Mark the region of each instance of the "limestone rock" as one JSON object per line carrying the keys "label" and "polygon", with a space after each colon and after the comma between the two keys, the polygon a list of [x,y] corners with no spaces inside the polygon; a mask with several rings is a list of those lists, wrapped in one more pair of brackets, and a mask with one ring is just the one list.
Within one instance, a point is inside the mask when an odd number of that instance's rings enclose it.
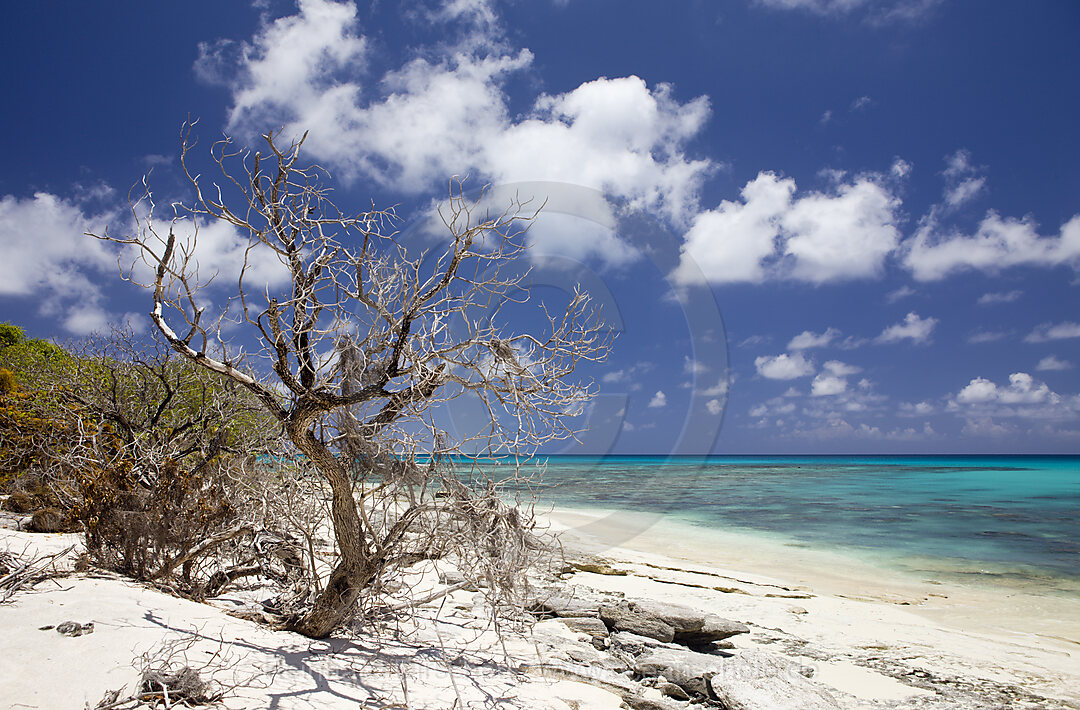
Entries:
{"label": "limestone rock", "polygon": [[825,689],[804,677],[804,671],[801,665],[767,652],[750,650],[733,657],[722,660],[718,668],[708,680],[712,694],[729,710],[837,710],[841,706]]}
{"label": "limestone rock", "polygon": [[689,607],[661,602],[654,600],[640,600],[636,599],[629,602],[630,607],[635,611],[663,621],[672,627],[676,634],[700,630],[704,622],[704,614]]}
{"label": "limestone rock", "polygon": [[600,619],[596,617],[560,617],[559,621],[566,625],[569,629],[576,632],[585,633],[594,637],[605,637],[609,635],[608,629],[605,623]]}
{"label": "limestone rock", "polygon": [[664,648],[679,650],[685,650],[685,647],[670,643],[661,642],[655,639],[628,632],[614,632],[609,637],[609,649],[626,657],[634,658],[642,655],[651,649]]}
{"label": "limestone rock", "polygon": [[654,648],[634,661],[633,668],[639,675],[653,677],[662,676],[668,681],[674,683],[691,695],[708,696],[708,678],[720,668],[726,659],[720,657],[704,654],[681,648]]}
{"label": "limestone rock", "polygon": [[675,635],[675,628],[666,622],[648,614],[637,611],[629,604],[623,602],[618,604],[605,604],[600,606],[599,611],[600,618],[610,629],[625,631],[666,642],[671,642]]}
{"label": "limestone rock", "polygon": [[663,697],[658,698],[650,697],[643,695],[626,696],[623,700],[623,707],[633,710],[683,710],[686,706]]}
{"label": "limestone rock", "polygon": [[748,633],[749,629],[745,624],[722,618],[714,614],[707,614],[688,607],[651,600],[634,600],[628,603],[633,610],[660,620],[674,628],[674,642],[691,647],[702,647],[714,642],[723,640],[738,634]]}
{"label": "limestone rock", "polygon": [[535,613],[549,614],[562,618],[597,617],[600,601],[581,588],[573,585],[573,587],[537,590],[529,604],[529,608]]}
{"label": "limestone rock", "polygon": [[749,627],[742,623],[726,619],[713,614],[706,614],[701,628],[696,630],[677,633],[674,640],[692,648],[699,648],[715,642],[722,641],[736,635],[749,633]]}
{"label": "limestone rock", "polygon": [[640,693],[640,687],[632,681],[616,672],[602,668],[592,667],[584,667],[573,664],[555,660],[541,662],[528,662],[522,665],[519,669],[527,673],[544,677],[562,678],[578,682],[587,683],[624,697]]}
{"label": "limestone rock", "polygon": [[574,662],[601,668],[620,673],[629,667],[626,663],[611,655],[598,650],[589,645],[579,644],[566,645],[561,649],[564,654]]}

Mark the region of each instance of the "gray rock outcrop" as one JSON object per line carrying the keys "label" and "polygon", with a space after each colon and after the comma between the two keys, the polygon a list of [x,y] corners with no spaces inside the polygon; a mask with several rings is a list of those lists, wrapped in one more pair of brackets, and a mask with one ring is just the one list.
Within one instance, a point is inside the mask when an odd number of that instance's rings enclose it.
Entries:
{"label": "gray rock outcrop", "polygon": [[708,679],[719,670],[726,659],[681,648],[654,648],[634,660],[633,669],[640,676],[651,677],[662,676],[668,681],[677,685],[691,695],[709,697]]}
{"label": "gray rock outcrop", "polygon": [[674,639],[675,633],[674,627],[664,621],[646,613],[637,611],[633,606],[625,602],[614,604],[604,604],[599,607],[599,617],[610,629],[628,632],[666,642],[670,642]]}
{"label": "gray rock outcrop", "polygon": [[762,651],[749,650],[731,658],[724,659],[708,678],[709,687],[713,695],[728,710],[838,710],[841,706],[825,689],[806,678],[804,667],[781,657]]}

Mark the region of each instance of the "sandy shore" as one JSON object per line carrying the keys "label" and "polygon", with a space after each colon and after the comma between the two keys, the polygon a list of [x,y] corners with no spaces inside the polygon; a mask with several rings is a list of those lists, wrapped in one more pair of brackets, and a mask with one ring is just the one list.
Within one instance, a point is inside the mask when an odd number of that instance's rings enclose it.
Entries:
{"label": "sandy shore", "polygon": [[[599,511],[556,510],[544,517],[560,533],[570,560],[604,560],[608,566],[581,565],[564,573],[561,582],[632,599],[651,599],[693,607],[748,624],[751,632],[731,638],[736,652],[763,648],[814,668],[813,681],[828,690],[841,708],[913,708],[1080,707],[1080,604],[1077,600],[1005,592],[907,577],[823,551],[787,547],[752,537],[687,529],[665,521],[606,515]],[[595,653],[584,638],[554,619],[528,626],[506,623],[501,640],[485,617],[481,595],[462,590],[421,607],[415,620],[363,627],[326,641],[314,641],[241,618],[259,590],[225,595],[210,604],[197,604],[109,575],[89,572],[43,582],[0,608],[0,708],[77,708],[95,704],[107,690],[135,687],[140,655],[161,655],[164,643],[183,663],[201,668],[229,690],[222,705],[229,708],[446,707],[619,708],[622,700],[611,688],[541,670],[553,658],[579,659]],[[74,536],[40,535],[1,530],[0,550],[49,552],[78,541]],[[419,566],[410,580],[414,592],[440,588],[438,565]],[[94,622],[94,633],[72,638],[44,628],[66,621]]]}
{"label": "sandy shore", "polygon": [[567,547],[605,559],[626,576],[579,573],[568,581],[597,589],[624,592],[627,596],[659,598],[709,610],[749,623],[755,632],[732,639],[740,649],[763,645],[818,664],[817,680],[866,700],[912,697],[935,684],[917,682],[929,678],[952,684],[970,683],[1009,686],[1060,701],[1063,707],[1080,707],[1080,598],[999,586],[958,584],[906,574],[837,553],[784,544],[754,535],[707,530],[654,517],[595,511],[560,509],[546,516]]}

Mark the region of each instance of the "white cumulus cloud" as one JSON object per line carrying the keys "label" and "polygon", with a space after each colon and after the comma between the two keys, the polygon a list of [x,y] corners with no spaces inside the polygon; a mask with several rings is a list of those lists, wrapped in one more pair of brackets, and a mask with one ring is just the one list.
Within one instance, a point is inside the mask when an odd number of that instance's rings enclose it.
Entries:
{"label": "white cumulus cloud", "polygon": [[1074,366],[1068,361],[1062,360],[1053,355],[1049,355],[1041,359],[1035,368],[1040,371],[1062,371],[1070,369]]}
{"label": "white cumulus cloud", "polygon": [[665,394],[662,390],[658,390],[648,404],[648,408],[661,408],[667,405],[667,399]]}
{"label": "white cumulus cloud", "polygon": [[673,272],[674,280],[687,285],[699,278],[694,262],[708,283],[761,282],[773,278],[787,278],[817,284],[873,277],[881,272],[887,256],[896,249],[901,235],[896,227],[899,202],[880,175],[859,175],[849,182],[839,182],[826,192],[813,192],[796,197],[796,181],[763,171],[743,188],[739,201],[723,201],[717,208],[698,213],[684,237],[679,266]]}
{"label": "white cumulus cloud", "polygon": [[811,395],[816,397],[837,395],[846,391],[847,387],[847,381],[845,378],[826,373],[820,373],[813,379],[811,390]]}
{"label": "white cumulus cloud", "polygon": [[203,45],[199,67],[233,89],[228,129],[252,134],[268,125],[284,125],[287,136],[310,132],[305,148],[316,159],[347,179],[362,175],[398,189],[420,193],[443,183],[449,176],[470,174],[492,182],[561,181],[594,188],[622,199],[631,206],[658,210],[676,223],[695,213],[699,184],[715,165],[685,156],[685,144],[696,136],[711,112],[707,97],[678,102],[670,85],[649,86],[637,76],[594,79],[564,93],[540,96],[524,114],[511,113],[505,82],[528,69],[534,58],[528,49],[513,50],[497,39],[497,18],[490,3],[456,0],[440,9],[440,21],[463,38],[457,45],[429,47],[422,55],[380,76],[372,75],[365,60],[368,48],[352,2],[301,0],[296,14],[267,22],[249,42]]}
{"label": "white cumulus cloud", "polygon": [[910,339],[913,343],[921,344],[929,342],[931,334],[938,321],[937,319],[932,317],[922,318],[915,312],[909,312],[903,321],[885,328],[875,341],[879,343],[892,343]]}
{"label": "white cumulus cloud", "polygon": [[814,365],[800,353],[789,354],[785,353],[777,356],[760,356],[755,359],[755,366],[758,374],[769,379],[789,380],[814,374]]}
{"label": "white cumulus cloud", "polygon": [[50,193],[39,192],[26,199],[7,194],[0,199],[0,242],[3,246],[3,257],[0,261],[0,296],[32,298],[35,309],[42,314],[59,318],[63,327],[70,333],[84,335],[131,317],[111,313],[106,306],[106,296],[100,284],[104,275],[119,276],[115,251],[102,242],[84,234],[89,230],[100,234],[115,214],[88,214],[81,205]]}
{"label": "white cumulus cloud", "polygon": [[941,229],[934,213],[927,217],[907,244],[903,263],[919,281],[933,281],[942,279],[955,272],[969,270],[997,273],[1003,269],[1016,266],[1050,266],[1065,265],[1076,266],[1080,261],[1080,215],[1076,215],[1063,225],[1058,235],[1041,236],[1034,221],[1030,218],[1018,219],[1001,217],[998,213],[990,210],[971,236]]}
{"label": "white cumulus cloud", "polygon": [[978,305],[989,305],[1001,303],[1008,303],[1017,301],[1023,295],[1023,291],[1019,290],[1013,290],[1006,292],[991,292],[984,294],[977,299]]}
{"label": "white cumulus cloud", "polygon": [[800,333],[794,337],[788,344],[788,350],[799,350],[824,347],[830,344],[841,334],[839,330],[831,327],[821,333],[817,333],[807,330]]}
{"label": "white cumulus cloud", "polygon": [[1063,322],[1059,324],[1044,323],[1038,326],[1028,335],[1023,339],[1027,342],[1044,342],[1052,340],[1068,339],[1080,337],[1080,323],[1068,322]]}
{"label": "white cumulus cloud", "polygon": [[1080,412],[1080,396],[1075,395],[1069,396],[1059,394],[1051,390],[1046,383],[1038,381],[1025,371],[1010,374],[1008,384],[999,384],[982,376],[974,378],[953,397],[948,401],[948,410],[960,413],[972,420],[978,419],[1012,417],[1050,420],[1075,418]]}

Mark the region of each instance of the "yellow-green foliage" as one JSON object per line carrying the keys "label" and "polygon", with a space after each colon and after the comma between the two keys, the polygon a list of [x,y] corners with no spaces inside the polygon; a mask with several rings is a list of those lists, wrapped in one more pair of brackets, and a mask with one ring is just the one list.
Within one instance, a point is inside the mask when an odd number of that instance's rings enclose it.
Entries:
{"label": "yellow-green foliage", "polygon": [[23,330],[17,326],[5,322],[0,324],[0,349],[13,345],[25,339],[25,334]]}
{"label": "yellow-green foliage", "polygon": [[0,395],[6,395],[15,391],[18,389],[17,381],[13,372],[5,368],[0,368]]}

